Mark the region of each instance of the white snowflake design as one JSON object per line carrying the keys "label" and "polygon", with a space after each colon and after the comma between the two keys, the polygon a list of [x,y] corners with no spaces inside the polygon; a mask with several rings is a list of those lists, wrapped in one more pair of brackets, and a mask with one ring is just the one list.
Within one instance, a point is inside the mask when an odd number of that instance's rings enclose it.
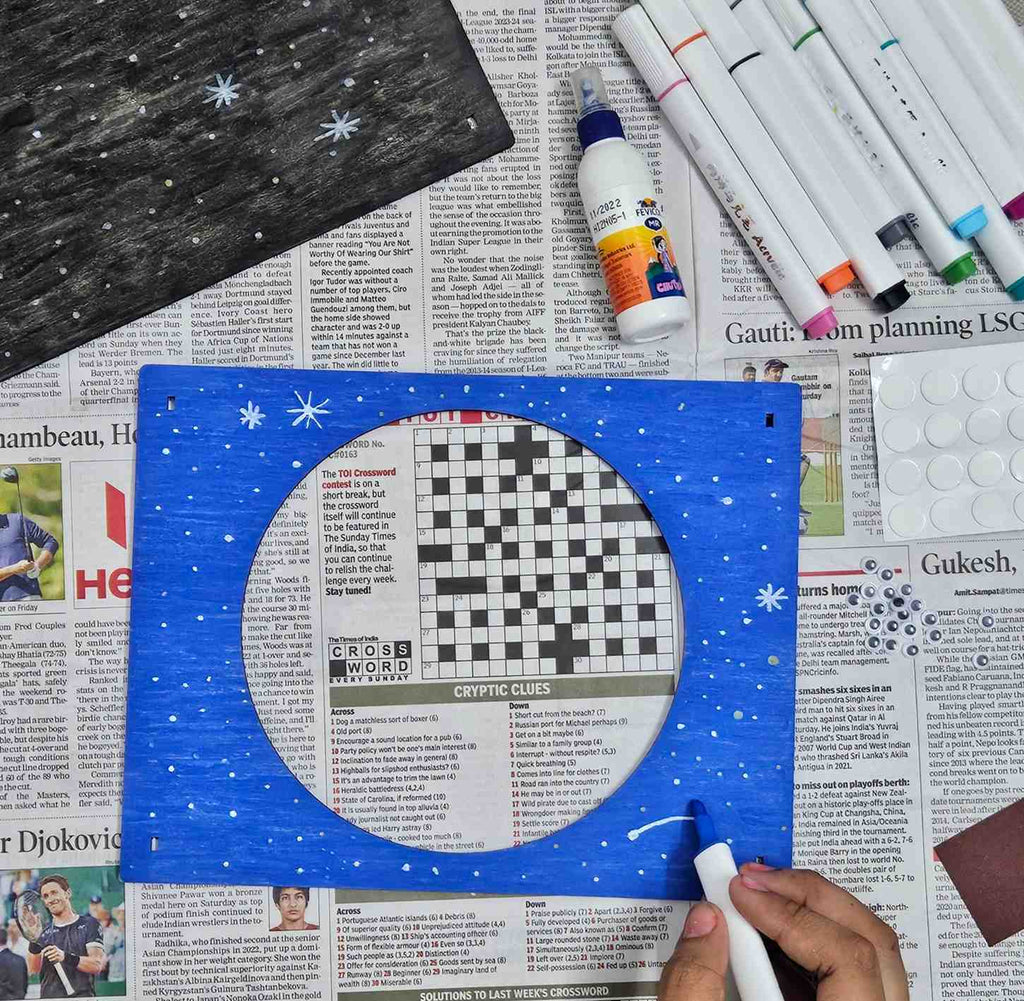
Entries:
{"label": "white snowflake design", "polygon": [[772,583],[769,582],[764,588],[759,589],[756,600],[759,607],[770,613],[774,610],[782,608],[781,601],[789,600],[789,596],[785,594],[784,586],[774,590]]}
{"label": "white snowflake design", "polygon": [[228,75],[226,80],[217,72],[216,77],[216,86],[206,85],[204,89],[210,92],[210,96],[204,99],[204,103],[216,102],[215,109],[219,109],[223,105],[230,107],[232,101],[240,98],[238,91],[242,84],[232,84],[233,74]]}
{"label": "white snowflake design", "polygon": [[296,397],[299,402],[300,406],[296,408],[289,408],[286,413],[299,415],[291,422],[294,428],[304,421],[307,430],[311,422],[316,424],[318,428],[323,428],[317,417],[332,413],[328,410],[324,409],[325,405],[331,401],[327,397],[320,403],[312,405],[312,391],[308,393],[304,401],[298,391],[294,391]]}
{"label": "white snowflake design", "polygon": [[254,406],[253,402],[249,400],[246,406],[239,409],[240,416],[239,420],[250,430],[260,427],[266,415],[262,413],[258,404]]}
{"label": "white snowflake design", "polygon": [[352,134],[357,133],[361,118],[350,118],[350,112],[346,111],[343,117],[339,117],[338,112],[332,109],[331,114],[334,122],[320,123],[320,127],[327,131],[315,137],[314,141],[330,138],[336,143],[339,138],[350,139]]}

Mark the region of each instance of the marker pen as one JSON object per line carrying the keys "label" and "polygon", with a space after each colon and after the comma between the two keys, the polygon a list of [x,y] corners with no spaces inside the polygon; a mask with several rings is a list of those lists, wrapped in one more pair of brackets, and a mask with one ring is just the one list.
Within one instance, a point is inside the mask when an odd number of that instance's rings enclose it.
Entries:
{"label": "marker pen", "polygon": [[895,45],[894,39],[876,39],[860,14],[851,4],[834,0],[807,0],[808,7],[914,171],[948,224],[965,240],[974,235],[988,222],[978,195],[964,173],[951,162],[948,143],[942,141],[939,123],[941,116],[920,83],[885,55]]}
{"label": "marker pen", "polygon": [[849,259],[718,57],[711,44],[682,0],[641,0],[643,7],[677,62],[691,82],[701,100],[816,279],[828,293],[835,294],[853,282],[855,277]]}
{"label": "marker pen", "polygon": [[754,45],[742,25],[722,0],[687,0],[687,4],[761,121],[792,167],[800,182],[850,258],[855,272],[875,303],[887,312],[902,306],[910,297],[903,275],[878,240],[872,229],[789,96],[779,85],[771,67]]}
{"label": "marker pen", "polygon": [[917,0],[874,0],[874,6],[893,35],[899,38],[900,46],[986,183],[1011,220],[1024,219],[1024,168],[974,86]]}
{"label": "marker pen", "polygon": [[976,268],[970,246],[949,229],[930,198],[883,126],[817,23],[811,16],[801,0],[766,0],[768,7],[839,120],[846,128],[864,157],[891,195],[899,210],[905,212],[916,239],[936,270],[951,286],[974,275]]}
{"label": "marker pen", "polygon": [[1007,9],[1003,0],[955,0],[954,7],[965,16],[969,17],[980,42],[995,59],[1000,68],[1009,79],[1012,92],[1019,96],[1024,95],[1024,33]]}
{"label": "marker pen", "polygon": [[695,163],[801,327],[813,338],[823,337],[839,325],[825,295],[787,235],[664,44],[657,30],[640,5],[633,5],[614,20],[612,30],[640,72]]}
{"label": "marker pen", "polygon": [[783,1001],[783,997],[762,938],[755,928],[740,914],[731,901],[729,885],[738,872],[732,853],[727,844],[718,838],[713,822],[702,801],[692,800],[687,811],[694,819],[700,850],[693,861],[703,887],[706,899],[720,908],[725,917],[729,935],[729,954],[730,966],[742,1001]]}
{"label": "marker pen", "polygon": [[[993,53],[977,33],[974,10],[948,0],[930,0],[928,7],[929,16],[966,73],[1020,159],[1024,159],[1024,94],[993,58]],[[1014,25],[1014,35],[1020,39],[1020,28]]]}
{"label": "marker pen", "polygon": [[912,236],[904,212],[898,210],[892,198],[871,167],[860,155],[850,135],[824,101],[820,92],[785,36],[761,0],[736,0],[730,6],[753,42],[768,60],[779,82],[815,135],[855,202],[886,250]]}

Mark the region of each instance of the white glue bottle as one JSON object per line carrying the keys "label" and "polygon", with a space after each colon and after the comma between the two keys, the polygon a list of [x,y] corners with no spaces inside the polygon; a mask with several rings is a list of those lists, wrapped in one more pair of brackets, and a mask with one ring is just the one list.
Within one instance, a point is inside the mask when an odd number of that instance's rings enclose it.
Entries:
{"label": "white glue bottle", "polygon": [[578,183],[588,221],[623,343],[636,344],[665,338],[690,322],[691,313],[665,224],[663,207],[656,196],[652,177],[641,155],[626,142],[620,119],[610,107],[600,70],[594,66],[584,66],[571,75],[578,115],[577,130],[584,153],[578,172]]}

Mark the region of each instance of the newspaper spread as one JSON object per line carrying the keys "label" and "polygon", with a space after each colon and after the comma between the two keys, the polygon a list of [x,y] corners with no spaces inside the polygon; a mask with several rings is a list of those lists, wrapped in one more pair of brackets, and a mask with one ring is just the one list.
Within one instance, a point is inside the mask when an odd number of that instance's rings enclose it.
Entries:
{"label": "newspaper spread", "polygon": [[[881,541],[870,415],[869,354],[1015,339],[1024,321],[987,271],[952,292],[906,247],[897,254],[920,297],[888,319],[851,293],[838,302],[843,327],[825,342],[805,342],[684,156],[606,30],[620,0],[593,5],[525,0],[511,7],[459,0],[460,14],[518,137],[513,150],[0,385],[0,461],[17,475],[0,481],[4,553],[0,570],[0,730],[6,738],[0,789],[0,898],[9,951],[25,958],[26,996],[66,996],[12,920],[15,899],[26,888],[60,896],[62,946],[85,957],[74,990],[127,997],[477,1001],[650,997],[680,928],[686,902],[345,892],[303,887],[123,886],[117,872],[131,542],[135,369],[151,362],[299,367],[798,381],[804,397],[796,855],[864,898],[900,932],[915,1000],[1022,995],[1021,944],[988,950],[931,852],[931,845],[1024,794],[1019,648],[1019,535],[894,547]],[[402,843],[451,850],[507,847],[557,830],[605,798],[635,766],[659,727],[673,690],[683,632],[677,585],[656,526],[621,478],[580,445],[522,420],[454,410],[383,427],[341,449],[303,480],[276,517],[261,546],[247,592],[243,635],[249,680],[261,720],[292,769],[317,796],[354,822]],[[647,154],[670,216],[685,275],[699,319],[685,335],[636,350],[619,344],[574,182],[578,156],[567,73],[587,60],[601,64],[632,141]],[[864,645],[863,611],[846,604],[867,558],[893,568],[940,617],[943,639],[913,658],[875,654]],[[538,462],[517,535],[489,532],[521,453]],[[616,510],[617,544],[563,514],[572,492]],[[479,561],[503,579],[500,594],[450,595],[437,581]],[[973,623],[981,611],[996,618],[983,635]],[[585,615],[565,619],[582,590]],[[979,648],[991,654],[984,670],[971,666]],[[25,549],[43,570],[26,576]]]}

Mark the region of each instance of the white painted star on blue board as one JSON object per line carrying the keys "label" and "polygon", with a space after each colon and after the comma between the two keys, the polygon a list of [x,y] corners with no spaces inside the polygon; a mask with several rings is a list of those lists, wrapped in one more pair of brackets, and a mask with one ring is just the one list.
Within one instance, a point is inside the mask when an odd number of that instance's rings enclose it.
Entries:
{"label": "white painted star on blue board", "polygon": [[312,391],[308,393],[305,401],[297,391],[293,391],[300,405],[296,408],[290,408],[285,412],[297,415],[291,424],[294,428],[304,421],[307,430],[311,422],[316,424],[319,429],[323,426],[316,417],[332,413],[324,408],[330,401],[329,397],[317,404],[312,404]]}
{"label": "white painted star on blue board", "polygon": [[772,584],[768,583],[764,588],[759,589],[756,600],[759,607],[765,610],[769,613],[777,609],[781,610],[782,606],[781,601],[789,600],[789,596],[785,594],[785,590],[782,586],[775,590]]}
{"label": "white painted star on blue board", "polygon": [[245,407],[239,408],[240,418],[240,422],[244,424],[251,430],[259,427],[266,416],[260,409],[259,405],[254,405],[250,399]]}
{"label": "white painted star on blue board", "polygon": [[230,107],[232,101],[240,98],[239,90],[242,84],[232,84],[233,74],[229,74],[226,80],[217,72],[216,77],[216,86],[206,85],[204,89],[210,92],[210,96],[204,99],[204,103],[216,102],[215,109],[219,109],[223,105]]}

